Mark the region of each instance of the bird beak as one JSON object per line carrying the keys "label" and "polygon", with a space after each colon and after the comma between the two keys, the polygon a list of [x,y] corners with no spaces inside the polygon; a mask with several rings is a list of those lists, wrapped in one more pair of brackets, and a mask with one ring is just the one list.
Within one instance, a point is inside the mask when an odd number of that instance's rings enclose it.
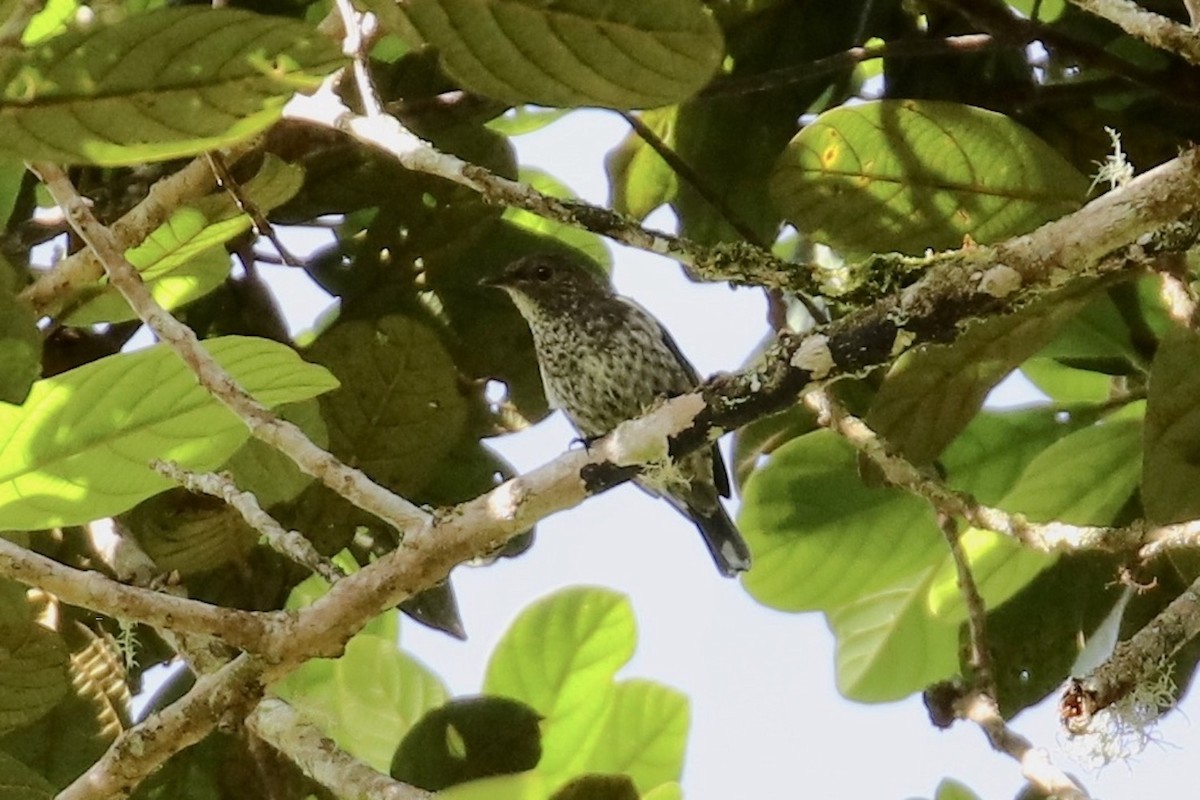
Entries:
{"label": "bird beak", "polygon": [[502,275],[493,275],[482,278],[478,281],[478,285],[483,287],[504,289],[505,283]]}

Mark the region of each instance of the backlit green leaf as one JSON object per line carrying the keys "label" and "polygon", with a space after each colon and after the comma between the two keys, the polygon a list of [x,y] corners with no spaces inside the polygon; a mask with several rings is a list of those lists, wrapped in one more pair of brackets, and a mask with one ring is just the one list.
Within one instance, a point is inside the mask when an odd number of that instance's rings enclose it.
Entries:
{"label": "backlit green leaf", "polygon": [[[0,528],[33,529],[80,523],[121,512],[173,484],[147,466],[152,459],[169,459],[195,470],[212,470],[228,458],[249,436],[247,426],[198,385],[193,373],[163,344],[137,352],[110,356],[36,383],[22,407],[0,404]],[[303,362],[293,350],[275,342],[247,337],[226,337],[203,342],[205,348],[241,385],[268,406],[305,399],[333,388],[337,383],[323,368]]]}
{"label": "backlit green leaf", "polygon": [[525,702],[544,716],[543,756],[538,772],[564,779],[581,768],[598,736],[610,705],[613,677],[632,655],[636,642],[635,621],[627,598],[613,591],[590,588],[575,588],[562,591],[530,606],[518,617],[495,648],[490,659],[484,684],[485,694],[511,697]]}
{"label": "backlit green leaf", "polygon": [[859,597],[872,594],[927,568],[946,548],[927,503],[898,490],[866,487],[857,472],[855,452],[832,432],[820,431],[791,440],[774,452],[765,466],[752,474],[745,487],[738,523],[755,557],[755,567],[742,578],[747,591],[760,602],[778,609],[793,611],[836,608]]}

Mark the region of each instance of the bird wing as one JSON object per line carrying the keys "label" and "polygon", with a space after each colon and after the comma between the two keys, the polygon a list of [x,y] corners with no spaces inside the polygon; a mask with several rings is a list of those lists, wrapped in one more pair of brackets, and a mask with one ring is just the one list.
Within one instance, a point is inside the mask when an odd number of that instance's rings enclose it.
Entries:
{"label": "bird wing", "polygon": [[[619,300],[626,303],[655,324],[664,343],[684,369],[692,388],[702,383],[700,377],[696,369],[683,353],[669,332],[658,321],[654,316],[639,304],[627,297],[618,296]],[[713,477],[715,485],[720,496],[728,498],[731,496],[731,486],[725,462],[716,442],[712,446]]]}

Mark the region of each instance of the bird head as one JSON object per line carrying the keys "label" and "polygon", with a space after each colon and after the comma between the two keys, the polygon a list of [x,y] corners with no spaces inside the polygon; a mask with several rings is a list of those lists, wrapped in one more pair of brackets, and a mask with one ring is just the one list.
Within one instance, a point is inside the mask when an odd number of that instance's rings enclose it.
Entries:
{"label": "bird head", "polygon": [[581,261],[557,254],[537,254],[524,257],[509,264],[497,274],[479,281],[481,285],[504,289],[520,306],[522,299],[547,309],[562,306],[577,306],[588,301],[612,296],[612,290],[598,271],[594,271]]}

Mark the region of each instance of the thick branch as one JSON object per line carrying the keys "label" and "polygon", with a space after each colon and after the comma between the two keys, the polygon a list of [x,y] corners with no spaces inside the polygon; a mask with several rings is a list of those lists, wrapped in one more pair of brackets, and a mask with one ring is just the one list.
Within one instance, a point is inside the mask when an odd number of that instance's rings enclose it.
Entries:
{"label": "thick branch", "polygon": [[58,794],[56,800],[88,800],[126,797],[143,780],[169,757],[202,739],[227,715],[232,719],[240,718],[260,697],[263,689],[261,664],[244,655],[214,673],[201,676],[184,697],[130,729],[123,731],[102,757],[68,787]]}
{"label": "thick branch", "polygon": [[259,613],[224,608],[155,591],[125,585],[109,579],[100,573],[73,569],[0,538],[0,575],[30,586],[41,588],[68,603],[115,617],[139,622],[156,627],[215,636],[236,647],[253,649],[263,641],[271,617]]}
{"label": "thick branch", "polygon": [[1193,28],[1156,13],[1147,10],[1130,0],[1070,0],[1078,7],[1112,22],[1127,33],[1138,38],[1155,47],[1177,54],[1194,66],[1200,63],[1200,37]]}
{"label": "thick branch", "polygon": [[366,800],[431,800],[432,794],[419,788],[396,781],[354,758],[339,748],[299,713],[286,703],[276,698],[265,698],[245,722],[253,733],[289,758],[310,777],[328,788],[338,797],[351,797]]}

